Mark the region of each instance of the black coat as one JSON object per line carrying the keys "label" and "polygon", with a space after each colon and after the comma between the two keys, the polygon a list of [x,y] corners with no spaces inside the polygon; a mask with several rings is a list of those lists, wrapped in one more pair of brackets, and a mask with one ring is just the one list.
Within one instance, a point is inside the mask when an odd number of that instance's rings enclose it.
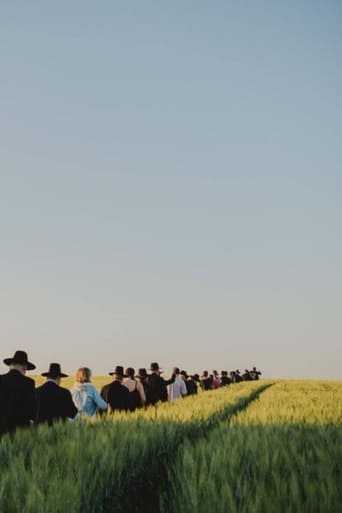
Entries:
{"label": "black coat", "polygon": [[7,374],[0,376],[0,435],[5,433],[14,431],[18,427],[22,427],[29,426],[30,420],[34,420],[36,411],[35,390],[35,385],[34,380],[25,376],[15,369],[11,369]]}
{"label": "black coat", "polygon": [[159,401],[166,402],[168,399],[167,385],[174,383],[175,379],[175,375],[172,375],[171,379],[167,380],[163,379],[159,374],[154,373],[148,376],[148,381],[150,388],[150,403],[154,405]]}
{"label": "black coat", "polygon": [[198,393],[197,385],[195,381],[191,379],[189,379],[185,381],[186,386],[187,390],[187,395],[193,395]]}
{"label": "black coat", "polygon": [[37,412],[36,421],[39,423],[46,422],[50,425],[55,421],[62,420],[64,421],[68,418],[74,418],[77,413],[77,409],[72,399],[71,392],[52,381],[47,381],[46,383],[36,389],[37,405]]}
{"label": "black coat", "polygon": [[101,391],[101,395],[104,400],[109,404],[109,410],[112,414],[115,411],[127,411],[131,409],[131,403],[130,394],[127,388],[119,381],[113,381],[113,382],[104,386]]}

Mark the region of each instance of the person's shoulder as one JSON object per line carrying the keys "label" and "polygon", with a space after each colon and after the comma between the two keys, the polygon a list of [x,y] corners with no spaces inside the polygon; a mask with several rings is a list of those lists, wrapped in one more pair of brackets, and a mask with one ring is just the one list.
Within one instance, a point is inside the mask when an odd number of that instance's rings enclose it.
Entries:
{"label": "person's shoulder", "polygon": [[110,383],[103,385],[103,387],[101,389],[101,393],[105,392],[105,391],[109,390],[110,386],[111,388],[112,383]]}
{"label": "person's shoulder", "polygon": [[64,387],[59,387],[60,391],[60,393],[62,393],[66,396],[70,396],[71,394],[70,390]]}
{"label": "person's shoulder", "polygon": [[28,386],[35,388],[35,380],[30,377],[26,376],[24,376],[25,380],[25,382],[26,382]]}

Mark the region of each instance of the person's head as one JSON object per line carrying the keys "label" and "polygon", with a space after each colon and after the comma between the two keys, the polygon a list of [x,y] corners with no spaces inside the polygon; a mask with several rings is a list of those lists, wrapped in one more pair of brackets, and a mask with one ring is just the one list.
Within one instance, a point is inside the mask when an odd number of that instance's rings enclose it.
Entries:
{"label": "person's head", "polygon": [[150,371],[154,374],[158,374],[158,376],[161,372],[161,369],[159,368],[159,364],[156,362],[152,362],[150,366]]}
{"label": "person's head", "polygon": [[177,367],[174,367],[173,370],[173,374],[178,375],[179,375],[180,371],[181,370]]}
{"label": "person's head", "polygon": [[130,378],[133,379],[134,379],[135,371],[135,369],[130,367],[128,367],[127,369],[126,367],[125,375]]}
{"label": "person's head", "polygon": [[17,350],[12,358],[7,358],[3,360],[4,363],[9,366],[10,370],[16,370],[20,372],[21,374],[25,375],[26,371],[29,370],[33,370],[35,369],[35,365],[28,361],[28,357],[26,352],[18,350],[18,352]]}
{"label": "person's head", "polygon": [[137,378],[142,381],[146,380],[148,375],[147,374],[146,368],[141,368],[139,369],[138,370],[138,374],[136,375],[136,379]]}
{"label": "person's head", "polygon": [[13,363],[9,366],[10,371],[11,370],[16,370],[22,374],[25,375],[27,370],[27,366],[25,364]]}
{"label": "person's head", "polygon": [[206,370],[204,370],[202,376],[203,378],[207,378],[208,376],[208,371]]}
{"label": "person's head", "polygon": [[188,378],[188,376],[185,370],[182,370],[180,373],[180,375],[183,380],[187,380]]}
{"label": "person's head", "polygon": [[59,363],[51,363],[48,371],[41,374],[41,375],[45,377],[49,380],[53,381],[59,385],[61,381],[61,378],[68,377],[68,375],[62,372],[61,371],[61,367]]}
{"label": "person's head", "polygon": [[91,381],[91,371],[90,369],[86,367],[82,367],[77,370],[76,377],[76,381],[80,383],[86,383]]}
{"label": "person's head", "polygon": [[114,371],[109,373],[112,377],[114,382],[115,381],[122,381],[124,376],[124,373],[123,366],[116,366]]}

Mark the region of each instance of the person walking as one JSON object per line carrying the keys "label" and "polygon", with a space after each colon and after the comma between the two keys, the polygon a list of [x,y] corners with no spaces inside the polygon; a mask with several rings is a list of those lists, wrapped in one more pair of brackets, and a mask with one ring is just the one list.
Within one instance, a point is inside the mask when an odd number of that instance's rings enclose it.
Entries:
{"label": "person walking", "polygon": [[187,395],[194,395],[198,393],[197,385],[195,380],[194,380],[192,376],[188,376],[187,372],[183,370],[180,373],[181,376],[185,383],[187,391]]}
{"label": "person walking", "polygon": [[200,384],[203,391],[206,391],[211,389],[212,387],[212,382],[207,370],[204,370],[201,378],[200,379]]}
{"label": "person walking", "polygon": [[144,392],[146,400],[144,406],[146,407],[150,405],[151,403],[151,391],[150,386],[148,382],[148,375],[146,369],[147,368],[139,368],[138,373],[135,377],[141,384],[144,390]]}
{"label": "person walking", "polygon": [[140,408],[144,406],[146,402],[146,398],[143,386],[140,381],[135,378],[135,368],[128,367],[125,372],[125,376],[123,380],[123,385],[127,387],[130,395],[131,407],[131,411],[133,411],[137,408]]}
{"label": "person walking", "polygon": [[0,436],[13,432],[18,428],[30,426],[30,421],[34,420],[36,412],[35,387],[34,380],[25,376],[26,372],[35,369],[35,365],[28,360],[28,356],[25,351],[17,350],[13,357],[2,360],[9,368],[9,372],[0,376]]}
{"label": "person walking", "polygon": [[101,392],[101,396],[108,404],[110,414],[116,411],[129,411],[131,406],[130,398],[128,388],[123,385],[122,383],[124,376],[123,366],[116,366],[114,371],[109,373],[113,378],[113,381],[102,388]]}
{"label": "person walking", "polygon": [[160,375],[163,371],[159,368],[159,364],[156,362],[151,362],[150,369],[151,373],[148,377],[148,382],[150,386],[151,404],[154,405],[160,401],[165,402],[168,400],[168,396],[167,385],[174,383],[175,379],[175,374],[168,380],[163,379]]}
{"label": "person walking", "polygon": [[183,378],[180,374],[180,370],[178,367],[174,367],[173,370],[173,374],[175,377],[175,381],[167,386],[168,395],[168,399],[169,401],[173,401],[186,396],[187,394],[187,390],[185,382]]}
{"label": "person walking", "polygon": [[77,413],[77,409],[72,399],[70,391],[60,386],[61,379],[69,375],[62,373],[60,363],[51,363],[48,371],[40,374],[48,379],[42,386],[36,388],[37,408],[36,422],[39,424],[44,423],[51,425],[55,422],[60,420],[64,422],[68,419],[73,419]]}
{"label": "person walking", "polygon": [[107,404],[91,382],[91,370],[86,367],[82,367],[77,370],[76,377],[76,381],[70,391],[72,396],[73,402],[77,408],[79,416],[94,416],[98,410],[107,410]]}

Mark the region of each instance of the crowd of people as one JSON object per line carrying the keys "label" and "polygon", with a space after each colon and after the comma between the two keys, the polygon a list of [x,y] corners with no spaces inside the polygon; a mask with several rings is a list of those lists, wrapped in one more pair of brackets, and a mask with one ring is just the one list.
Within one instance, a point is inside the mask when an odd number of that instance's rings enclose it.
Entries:
{"label": "crowd of people", "polygon": [[212,373],[205,371],[201,374],[188,375],[186,371],[174,367],[170,378],[166,379],[161,376],[163,372],[157,362],[152,362],[149,369],[140,368],[136,374],[133,367],[116,366],[113,372],[108,373],[112,376],[112,381],[104,386],[99,393],[91,382],[91,370],[86,367],[78,368],[73,387],[69,390],[61,386],[61,379],[68,376],[62,372],[60,363],[51,363],[48,370],[40,374],[47,379],[44,384],[36,388],[34,380],[26,376],[26,372],[35,369],[35,365],[29,361],[27,353],[23,351],[16,351],[13,357],[4,359],[4,363],[9,367],[9,372],[0,376],[0,435],[13,432],[19,427],[25,427],[33,423],[37,424],[46,423],[50,425],[55,421],[71,419],[87,416],[91,417],[99,413],[121,411],[130,411],[151,405],[155,405],[159,402],[173,401],[189,395],[197,394],[200,387],[203,391],[215,389],[242,381],[258,380],[261,373],[254,366],[252,370],[247,369],[241,374],[239,370],[231,371],[223,371],[219,374],[215,369]]}

